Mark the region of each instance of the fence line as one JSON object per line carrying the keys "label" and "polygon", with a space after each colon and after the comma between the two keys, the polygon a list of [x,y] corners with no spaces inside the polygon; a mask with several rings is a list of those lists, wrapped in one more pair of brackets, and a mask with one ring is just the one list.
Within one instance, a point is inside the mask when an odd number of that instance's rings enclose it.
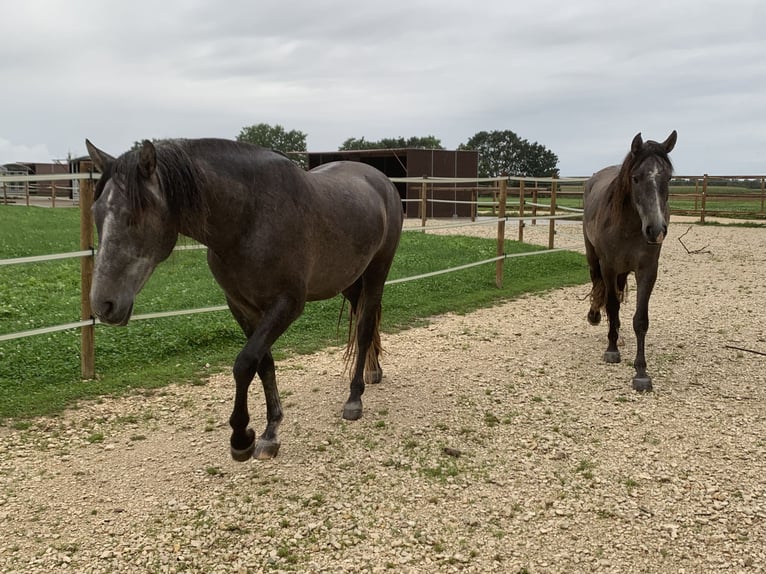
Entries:
{"label": "fence line", "polygon": [[[458,271],[508,258],[544,254],[563,250],[554,249],[521,253],[507,254],[489,259],[414,276],[387,281],[385,285],[392,285],[421,279]],[[0,335],[0,342],[85,327],[91,327],[102,323],[97,318],[92,317],[80,321],[53,326],[38,328],[19,332]],[[155,312],[135,315],[131,317],[131,321],[136,321],[187,315],[228,310],[228,306],[221,305],[202,308]],[[43,256],[34,256],[0,260],[0,265],[22,264],[88,256],[93,255],[93,249],[74,252]],[[456,228],[471,225],[488,225],[501,220],[490,220],[471,223],[429,227],[428,231]],[[204,244],[177,246],[173,251],[181,251],[207,249]],[[423,228],[404,228],[402,232],[423,232]]]}
{"label": "fence line", "polygon": [[[389,285],[436,276],[494,262],[497,266],[496,281],[499,288],[502,283],[502,264],[506,258],[544,254],[562,250],[553,247],[555,220],[579,217],[582,210],[556,204],[561,184],[582,183],[588,178],[545,178],[503,177],[493,178],[390,178],[394,182],[421,184],[421,198],[401,200],[413,203],[452,203],[471,204],[475,211],[479,206],[478,193],[485,190],[494,194],[492,209],[499,208],[499,217],[483,220],[425,228],[426,210],[422,210],[423,225],[419,228],[409,227],[402,231],[430,231],[476,225],[497,225],[498,255],[492,258],[415,276],[387,281]],[[78,328],[82,328],[82,370],[84,379],[95,376],[94,340],[94,326],[101,323],[91,314],[89,296],[94,254],[93,225],[91,212],[93,183],[99,176],[92,173],[26,176],[9,175],[0,177],[5,192],[7,182],[23,182],[28,192],[30,182],[47,181],[80,181],[81,250],[67,253],[0,259],[0,266],[75,258],[81,258],[82,319],[78,322],[0,335],[0,342],[9,340]],[[533,224],[538,220],[549,220],[549,244],[547,250],[516,254],[503,253],[505,222],[519,222],[519,241],[523,241],[523,222],[532,220]],[[458,201],[427,199],[427,185],[458,183],[492,183],[498,187],[476,187],[475,201]],[[226,310],[226,305],[202,308],[148,313],[131,317],[134,321]],[[701,199],[701,221],[704,222],[706,201],[710,196],[707,191],[710,180],[723,178],[704,175]],[[512,189],[519,194],[519,202],[508,202],[508,182],[518,182],[519,187]],[[743,176],[737,179],[761,179],[760,195],[763,212],[764,176]],[[194,244],[177,246],[177,251],[207,249],[205,245]],[[531,190],[534,201],[525,201],[526,183],[536,184]],[[519,216],[505,216],[506,206],[519,207]],[[550,204],[538,203],[537,198],[540,193],[550,194]],[[548,215],[538,215],[537,208],[550,210]],[[536,187],[540,183],[550,184],[550,189]],[[531,216],[525,213],[527,205],[533,208]],[[677,179],[698,180],[697,175]],[[562,194],[570,196],[573,192],[566,189]],[[557,211],[569,212],[560,215]]]}

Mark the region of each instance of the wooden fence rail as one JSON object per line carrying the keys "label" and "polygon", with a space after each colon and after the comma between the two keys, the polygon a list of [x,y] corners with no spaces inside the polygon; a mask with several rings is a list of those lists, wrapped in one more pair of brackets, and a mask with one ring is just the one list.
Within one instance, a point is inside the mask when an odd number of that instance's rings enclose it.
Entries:
{"label": "wooden fence rail", "polygon": [[[549,221],[548,250],[554,249],[556,219],[574,216],[571,212],[582,206],[582,189],[585,178],[521,178],[495,178],[482,181],[463,189],[471,189],[472,221],[480,215],[479,208],[488,209],[497,221],[497,256],[489,261],[496,261],[496,285],[502,287],[506,221],[517,220],[519,225],[518,240],[523,242],[525,221],[535,224],[537,218]],[[66,174],[70,179],[79,181],[80,231],[80,248],[84,253],[75,254],[81,258],[81,333],[81,371],[84,379],[95,378],[95,329],[89,297],[93,267],[94,239],[92,209],[95,174]],[[694,191],[688,190],[682,193],[671,193],[671,200],[680,198],[686,202],[694,201],[694,209],[674,209],[673,213],[696,214],[704,224],[706,215],[733,214],[766,218],[763,207],[766,202],[765,176],[750,176],[750,180],[757,179],[760,185],[751,192],[738,187],[735,193],[724,193],[710,182],[719,183],[722,179],[705,175],[700,177],[682,178],[689,188],[694,184]],[[419,201],[423,228],[426,224],[429,186],[456,180],[436,179],[420,180],[407,178],[408,183],[419,182],[421,191]],[[710,210],[710,201],[735,201],[758,202],[759,209],[747,211]],[[28,182],[45,180],[45,176],[0,176],[4,202],[8,201],[6,184],[10,181],[23,182],[26,188],[25,194],[27,206],[29,202]],[[53,199],[50,205],[55,206],[55,186],[51,186]],[[508,214],[511,207],[516,207],[517,216]],[[50,179],[61,180],[63,176],[59,175]],[[711,193],[712,188],[718,189],[717,193]],[[570,213],[560,213],[567,208]],[[678,184],[670,188],[678,190]],[[531,191],[531,201],[527,196]],[[547,204],[541,202],[547,198]]]}

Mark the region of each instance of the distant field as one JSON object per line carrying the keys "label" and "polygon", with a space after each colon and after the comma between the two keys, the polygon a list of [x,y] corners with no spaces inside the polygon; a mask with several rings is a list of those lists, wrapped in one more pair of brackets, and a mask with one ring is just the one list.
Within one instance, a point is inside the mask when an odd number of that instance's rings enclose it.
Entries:
{"label": "distant field", "polygon": [[[724,217],[756,219],[766,219],[766,194],[762,194],[760,190],[745,187],[708,185],[705,209],[707,214]],[[670,194],[670,202],[671,212],[698,215],[702,205],[701,199],[702,187],[701,182],[697,189],[692,185],[671,185]],[[582,185],[575,186],[562,186],[557,195],[557,206],[582,209]],[[484,195],[479,198],[479,215],[493,215],[493,198],[489,195]],[[518,191],[509,191],[507,215],[512,216],[518,215]],[[549,205],[550,201],[549,190],[539,190],[538,203]],[[531,213],[532,190],[528,188],[525,194],[526,214]],[[538,208],[538,214],[545,215],[548,208]]]}

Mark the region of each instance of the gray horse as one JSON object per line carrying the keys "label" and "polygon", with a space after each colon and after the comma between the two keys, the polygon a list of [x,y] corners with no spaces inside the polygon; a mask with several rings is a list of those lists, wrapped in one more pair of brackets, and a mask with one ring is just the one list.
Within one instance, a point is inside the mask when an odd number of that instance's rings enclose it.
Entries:
{"label": "gray horse", "polygon": [[[337,161],[306,172],[280,153],[225,139],[170,140],[155,145],[148,141],[116,159],[86,142],[91,159],[102,175],[97,186],[93,212],[99,236],[91,295],[93,312],[105,323],[125,325],[131,316],[134,299],[157,265],[171,254],[180,232],[208,246],[208,265],[224,292],[230,309],[248,340],[233,365],[236,390],[231,421],[231,454],[235,460],[273,458],[280,447],[277,431],[283,416],[276,380],[271,346],[301,314],[307,301],[331,298],[341,293],[349,300],[356,327],[349,334],[351,385],[342,416],[350,421],[361,417],[365,377],[373,383],[383,378],[378,359],[380,351],[379,325],[384,284],[399,242],[403,218],[400,194],[383,173],[363,163]],[[266,429],[256,442],[247,407],[247,391],[256,373],[262,381],[266,403]]]}
{"label": "gray horse", "polygon": [[630,151],[621,165],[608,167],[594,174],[585,185],[583,224],[586,252],[592,283],[588,321],[593,325],[600,324],[602,307],[606,310],[609,323],[608,346],[603,359],[610,364],[620,362],[621,358],[617,345],[620,325],[619,312],[629,273],[634,272],[637,286],[636,309],[633,319],[637,348],[634,364],[636,373],[632,381],[633,388],[638,391],[651,391],[652,381],[646,371],[645,338],[649,325],[648,304],[657,276],[659,256],[669,223],[668,186],[674,169],[668,155],[673,149],[678,138],[675,129],[664,142],[643,141],[640,133],[633,138]]}

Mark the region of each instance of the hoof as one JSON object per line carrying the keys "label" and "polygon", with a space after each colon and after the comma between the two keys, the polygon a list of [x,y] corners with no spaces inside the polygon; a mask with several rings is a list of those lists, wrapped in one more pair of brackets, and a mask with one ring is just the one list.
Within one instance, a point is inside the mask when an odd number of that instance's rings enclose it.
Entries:
{"label": "hoof", "polygon": [[374,371],[367,371],[365,375],[365,382],[372,384],[378,384],[382,382],[383,375],[382,368]]}
{"label": "hoof", "polygon": [[246,434],[250,441],[249,445],[242,449],[237,448],[232,445],[230,451],[233,459],[238,462],[244,462],[250,459],[255,449],[255,434],[253,430],[248,428]]}
{"label": "hoof", "polygon": [[601,312],[597,311],[589,310],[587,317],[589,324],[594,325],[599,325],[601,321]]}
{"label": "hoof", "polygon": [[347,402],[344,406],[342,418],[346,420],[359,420],[362,416],[362,404],[361,400],[356,402]]}
{"label": "hoof", "polygon": [[261,439],[256,442],[253,458],[260,460],[269,460],[274,458],[277,456],[281,443],[278,441],[272,441]]}
{"label": "hoof", "polygon": [[640,392],[651,392],[653,388],[651,378],[647,375],[648,376],[639,377],[637,376],[633,378],[632,383],[632,387],[635,391]]}
{"label": "hoof", "polygon": [[619,351],[605,351],[603,358],[606,363],[612,364],[621,362],[621,357]]}

